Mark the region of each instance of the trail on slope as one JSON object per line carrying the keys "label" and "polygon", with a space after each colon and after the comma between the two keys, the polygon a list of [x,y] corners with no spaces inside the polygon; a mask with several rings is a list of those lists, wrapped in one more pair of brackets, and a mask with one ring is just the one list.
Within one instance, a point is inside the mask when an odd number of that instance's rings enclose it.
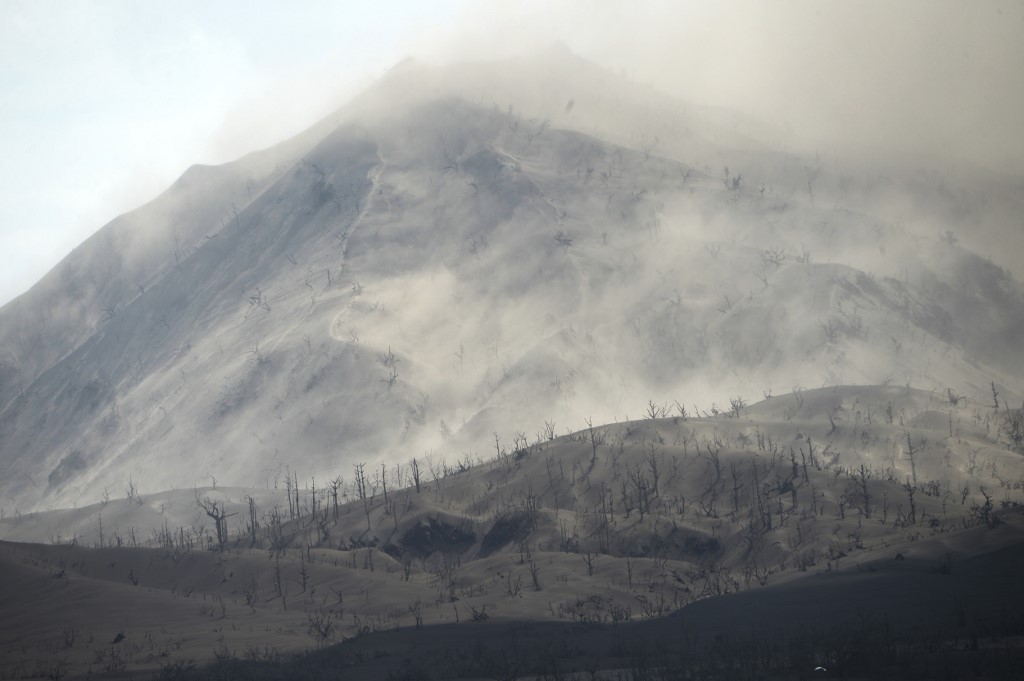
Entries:
{"label": "trail on slope", "polygon": [[[356,229],[370,210],[378,193],[378,187],[386,165],[378,145],[377,154],[379,162],[369,173],[371,185],[366,201],[349,226],[342,244],[342,250],[343,258],[339,275],[345,271],[345,258],[348,252],[348,243]],[[341,334],[341,321],[348,311],[358,294],[354,292],[346,302],[343,308],[333,319],[330,325],[329,334],[333,339],[341,341],[346,340]]]}

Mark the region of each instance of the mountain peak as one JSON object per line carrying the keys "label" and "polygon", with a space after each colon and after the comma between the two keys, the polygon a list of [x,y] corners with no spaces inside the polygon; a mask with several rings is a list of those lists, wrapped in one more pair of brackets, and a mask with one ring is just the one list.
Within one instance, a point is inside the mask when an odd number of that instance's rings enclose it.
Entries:
{"label": "mountain peak", "polygon": [[[970,394],[973,401],[993,381],[1012,403],[1024,392],[1011,349],[1024,320],[1024,291],[1010,275],[988,284],[979,269],[950,255],[960,247],[888,214],[892,190],[905,180],[922,204],[936,207],[935,230],[950,199],[907,178],[871,178],[753,145],[724,126],[692,116],[674,100],[634,87],[554,43],[546,52],[569,66],[540,71],[538,64],[474,64],[428,69],[406,59],[356,102],[286,143],[222,166],[194,166],[164,196],[104,228],[26,298],[0,312],[0,495],[22,505],[68,503],[129,475],[148,487],[191,487],[212,476],[251,486],[299,465],[315,476],[333,475],[357,456],[391,458],[418,450],[480,451],[492,433],[534,433],[553,421],[565,426],[635,414],[648,401],[712,406],[796,385],[895,383]],[[45,500],[26,480],[50,480]]]}

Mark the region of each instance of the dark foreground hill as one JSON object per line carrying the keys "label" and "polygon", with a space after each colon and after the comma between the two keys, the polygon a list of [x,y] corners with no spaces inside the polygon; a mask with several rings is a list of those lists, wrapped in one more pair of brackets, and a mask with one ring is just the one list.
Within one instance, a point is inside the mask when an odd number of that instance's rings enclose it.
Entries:
{"label": "dark foreground hill", "polygon": [[208,488],[137,496],[76,509],[19,515],[0,522],[4,538],[42,542],[2,544],[4,611],[0,639],[8,676],[60,674],[113,678],[183,674],[185,678],[530,678],[602,669],[606,678],[675,678],[739,673],[744,678],[797,678],[820,663],[852,678],[864,676],[912,677],[910,669],[975,669],[982,678],[1019,668],[1020,592],[1016,585],[1021,557],[1024,458],[996,437],[1001,416],[942,395],[889,387],[840,387],[783,395],[715,416],[666,416],[653,404],[650,418],[502,445],[489,458],[419,459],[398,466],[357,464],[349,481],[304,483],[275,489]]}

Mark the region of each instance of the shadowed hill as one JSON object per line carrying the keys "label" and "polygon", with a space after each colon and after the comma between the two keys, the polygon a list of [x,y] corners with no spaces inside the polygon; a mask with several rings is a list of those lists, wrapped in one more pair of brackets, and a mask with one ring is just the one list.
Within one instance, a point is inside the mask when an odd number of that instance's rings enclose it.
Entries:
{"label": "shadowed hill", "polygon": [[[778,671],[820,656],[862,670],[881,645],[899,647],[889,665],[918,664],[930,640],[977,641],[1020,634],[1011,585],[1020,555],[1023,459],[995,437],[994,417],[951,397],[903,388],[846,386],[781,395],[716,416],[665,415],[666,407],[649,404],[652,418],[595,427],[561,436],[496,443],[493,456],[449,461],[432,457],[398,465],[360,463],[346,477],[260,490],[229,488],[172,491],[74,509],[21,515],[0,521],[5,539],[47,541],[52,545],[3,543],[9,616],[0,645],[12,655],[5,674],[64,659],[65,671],[81,672],[92,658],[95,673],[171,672],[215,655],[236,674],[286,678],[288,671],[329,663],[378,679],[408,663],[431,678],[483,677],[507,663],[523,674],[544,674],[554,654],[568,669],[628,669],[632,663],[712,664],[725,649],[752,656],[765,636],[776,636],[772,655],[758,662]],[[303,661],[290,653],[341,642],[341,646]],[[691,643],[688,661],[668,656],[679,636]],[[157,623],[151,608],[167,611]]]}

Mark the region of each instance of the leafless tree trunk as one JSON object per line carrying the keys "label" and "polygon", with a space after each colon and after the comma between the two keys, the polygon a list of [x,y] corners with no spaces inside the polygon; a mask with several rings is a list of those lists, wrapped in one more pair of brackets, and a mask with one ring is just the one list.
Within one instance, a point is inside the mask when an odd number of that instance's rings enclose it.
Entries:
{"label": "leafless tree trunk", "polygon": [[420,474],[420,469],[417,461],[415,457],[412,460],[411,465],[412,475],[417,495],[421,492],[420,484],[421,479]]}
{"label": "leafless tree trunk", "polygon": [[917,485],[915,451],[912,444],[909,430],[906,434],[907,440],[907,455],[911,468],[912,483],[915,488]]}
{"label": "leafless tree trunk", "polygon": [[367,529],[371,529],[370,514],[370,500],[367,491],[367,481],[365,473],[365,463],[357,463],[355,467],[357,494],[363,505],[367,523]]}
{"label": "leafless tree trunk", "polygon": [[238,513],[227,513],[223,502],[214,501],[208,497],[200,499],[197,491],[195,499],[198,506],[214,521],[216,531],[218,547],[222,549],[227,541],[227,528],[226,519]]}

